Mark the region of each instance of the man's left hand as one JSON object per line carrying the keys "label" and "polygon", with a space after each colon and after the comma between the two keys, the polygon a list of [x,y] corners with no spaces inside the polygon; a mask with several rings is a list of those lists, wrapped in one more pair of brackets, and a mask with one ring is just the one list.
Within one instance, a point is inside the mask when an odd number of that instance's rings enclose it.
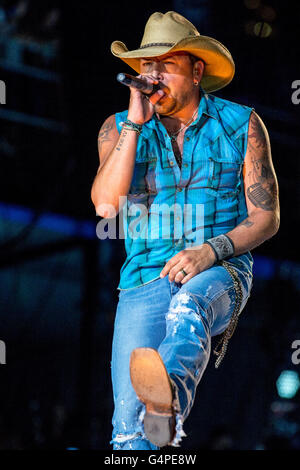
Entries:
{"label": "man's left hand", "polygon": [[[183,284],[193,277],[197,274],[213,266],[216,260],[215,254],[212,248],[207,244],[203,244],[198,247],[187,248],[181,251],[171,258],[166,264],[160,274],[160,277],[165,277],[165,275],[169,274],[169,281],[181,282]],[[183,269],[187,275],[186,275],[180,270]]]}

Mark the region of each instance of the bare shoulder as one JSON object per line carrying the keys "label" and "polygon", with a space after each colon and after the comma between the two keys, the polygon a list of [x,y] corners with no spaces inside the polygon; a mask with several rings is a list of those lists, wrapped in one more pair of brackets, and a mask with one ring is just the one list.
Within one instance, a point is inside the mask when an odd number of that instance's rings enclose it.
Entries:
{"label": "bare shoulder", "polygon": [[244,164],[244,170],[243,174],[244,178],[246,199],[249,213],[256,209],[261,209],[265,211],[272,211],[278,207],[278,184],[272,160],[270,140],[267,129],[261,118],[256,113],[252,111],[249,122],[248,139],[247,149]]}
{"label": "bare shoulder", "polygon": [[99,131],[98,136],[98,149],[99,157],[101,160],[101,164],[103,163],[117,142],[119,138],[119,133],[116,126],[115,115],[113,114],[108,117],[103,123]]}
{"label": "bare shoulder", "polygon": [[252,111],[249,122],[248,139],[248,149],[246,150],[255,151],[262,149],[259,151],[263,152],[263,149],[270,148],[270,142],[268,132],[266,127],[263,121],[255,111]]}

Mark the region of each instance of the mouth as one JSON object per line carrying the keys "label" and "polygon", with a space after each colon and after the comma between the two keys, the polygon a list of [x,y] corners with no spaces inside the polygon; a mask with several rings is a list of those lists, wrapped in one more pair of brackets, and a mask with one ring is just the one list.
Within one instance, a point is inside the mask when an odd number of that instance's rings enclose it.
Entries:
{"label": "mouth", "polygon": [[157,104],[161,104],[167,97],[168,99],[168,93],[167,93],[163,90],[164,91],[164,95],[162,95],[156,103]]}

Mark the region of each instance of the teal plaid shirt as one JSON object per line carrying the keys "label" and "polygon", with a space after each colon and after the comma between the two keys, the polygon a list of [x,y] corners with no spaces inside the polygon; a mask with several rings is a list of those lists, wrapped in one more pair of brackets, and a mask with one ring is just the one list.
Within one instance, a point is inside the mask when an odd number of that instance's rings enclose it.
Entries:
{"label": "teal plaid shirt", "polygon": [[[247,144],[248,126],[252,108],[229,101],[206,93],[202,90],[197,119],[185,130],[181,169],[176,161],[169,136],[156,114],[144,125],[138,141],[135,166],[131,186],[120,215],[120,223],[127,256],[121,269],[118,289],[122,290],[140,286],[158,278],[161,271],[167,261],[177,253],[185,248],[199,245],[209,238],[226,233],[231,230],[247,217],[248,213],[245,199],[242,173]],[[231,260],[240,259],[251,273],[253,260],[250,251]],[[121,123],[126,120],[128,110],[115,114],[118,131],[122,130]]]}

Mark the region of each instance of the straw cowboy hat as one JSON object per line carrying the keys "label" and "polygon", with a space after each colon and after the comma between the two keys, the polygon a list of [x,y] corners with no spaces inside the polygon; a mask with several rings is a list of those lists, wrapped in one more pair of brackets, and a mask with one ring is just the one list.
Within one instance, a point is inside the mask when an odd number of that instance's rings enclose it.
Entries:
{"label": "straw cowboy hat", "polygon": [[232,80],[235,70],[234,62],[230,53],[225,46],[218,41],[214,39],[200,34],[193,24],[181,15],[173,11],[170,11],[164,14],[159,12],[152,13],[146,24],[142,41],[139,48],[129,52],[125,44],[120,41],[114,41],[111,45],[111,51],[113,55],[121,59],[137,72],[140,73],[140,58],[147,57],[155,57],[163,55],[167,53],[179,51],[185,51],[202,59],[205,63],[204,73],[201,82],[202,88],[207,92],[215,91],[224,87]]}

